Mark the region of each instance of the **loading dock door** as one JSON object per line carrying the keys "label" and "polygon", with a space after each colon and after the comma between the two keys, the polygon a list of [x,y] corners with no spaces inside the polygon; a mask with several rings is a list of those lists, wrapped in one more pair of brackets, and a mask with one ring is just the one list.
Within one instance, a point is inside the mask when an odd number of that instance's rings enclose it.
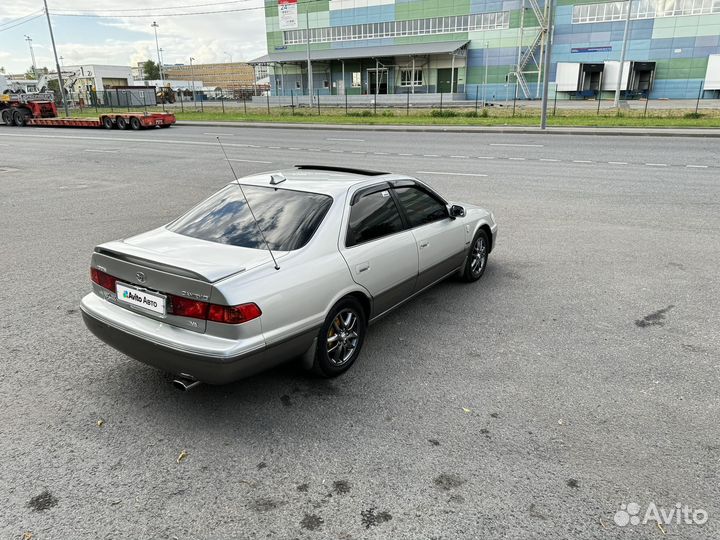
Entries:
{"label": "loading dock door", "polygon": [[655,62],[633,62],[632,64],[631,75],[628,87],[628,91],[641,93],[646,95],[652,88],[654,78]]}
{"label": "loading dock door", "polygon": [[575,92],[579,89],[580,63],[573,63],[559,62],[557,65],[556,78],[557,92]]}
{"label": "loading dock door", "polygon": [[[617,90],[617,86],[619,75],[619,71],[620,61],[606,61],[603,74],[602,90],[615,92]],[[622,79],[620,87],[621,91],[627,90],[631,61],[625,61],[623,67]]]}
{"label": "loading dock door", "polygon": [[582,92],[592,92],[599,91],[601,87],[604,68],[604,64],[582,64],[582,68],[580,82],[580,86],[579,90]]}
{"label": "loading dock door", "polygon": [[709,55],[708,62],[704,85],[704,90],[720,90],[720,54]]}

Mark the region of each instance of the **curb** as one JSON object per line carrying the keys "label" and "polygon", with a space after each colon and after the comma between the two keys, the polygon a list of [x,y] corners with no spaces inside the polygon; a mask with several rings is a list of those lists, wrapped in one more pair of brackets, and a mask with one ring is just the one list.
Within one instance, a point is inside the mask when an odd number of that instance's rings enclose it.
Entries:
{"label": "curb", "polygon": [[720,128],[606,128],[584,127],[551,127],[545,130],[533,127],[489,126],[414,126],[392,125],[322,124],[298,123],[269,123],[206,121],[185,121],[175,122],[179,126],[247,128],[315,130],[352,131],[403,132],[507,134],[613,136],[675,137],[687,137],[720,138]]}

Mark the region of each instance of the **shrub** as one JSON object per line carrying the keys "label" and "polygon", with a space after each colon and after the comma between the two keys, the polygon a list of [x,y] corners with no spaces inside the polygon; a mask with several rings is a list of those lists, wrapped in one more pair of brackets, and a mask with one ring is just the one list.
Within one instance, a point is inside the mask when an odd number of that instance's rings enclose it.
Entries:
{"label": "shrub", "polygon": [[704,114],[696,112],[691,112],[684,114],[684,118],[689,119],[697,119],[701,118],[705,115]]}
{"label": "shrub", "polygon": [[433,109],[431,112],[431,116],[434,117],[447,118],[456,117],[457,113],[455,111],[447,110],[441,110]]}

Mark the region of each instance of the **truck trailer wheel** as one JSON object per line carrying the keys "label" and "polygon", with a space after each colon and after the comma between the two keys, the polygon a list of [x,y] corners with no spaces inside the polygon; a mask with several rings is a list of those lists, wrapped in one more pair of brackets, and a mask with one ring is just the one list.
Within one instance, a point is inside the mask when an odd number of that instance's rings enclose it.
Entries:
{"label": "truck trailer wheel", "polygon": [[13,119],[12,115],[13,111],[9,109],[4,109],[1,114],[0,117],[1,118],[3,123],[7,125],[12,125],[13,121]]}
{"label": "truck trailer wheel", "polygon": [[138,130],[141,128],[141,124],[140,120],[136,117],[131,117],[130,120],[130,127],[134,130]]}
{"label": "truck trailer wheel", "polygon": [[121,116],[117,116],[119,117],[116,117],[116,124],[118,129],[127,129],[127,122],[125,118]]}
{"label": "truck trailer wheel", "polygon": [[13,114],[13,123],[18,127],[22,127],[26,125],[28,117],[30,116],[28,112],[23,110],[16,110]]}
{"label": "truck trailer wheel", "polygon": [[113,123],[112,119],[108,116],[103,116],[102,119],[102,124],[105,129],[112,129],[113,127]]}

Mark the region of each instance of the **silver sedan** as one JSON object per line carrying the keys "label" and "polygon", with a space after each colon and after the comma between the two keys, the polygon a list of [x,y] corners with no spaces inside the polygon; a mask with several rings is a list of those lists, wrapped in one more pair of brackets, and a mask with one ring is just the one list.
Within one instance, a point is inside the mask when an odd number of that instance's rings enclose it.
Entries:
{"label": "silver sedan", "polygon": [[368,325],[433,285],[453,275],[469,283],[481,278],[496,240],[497,226],[491,212],[468,204],[447,201],[424,182],[404,175],[322,166],[298,166],[292,170],[254,175],[232,182],[172,223],[130,238],[97,245],[91,259],[92,292],[83,298],[80,309],[87,327],[101,340],[131,357],[176,375],[176,385],[185,389],[200,381],[213,384],[227,383],[298,357],[306,367],[327,378],[343,373],[357,360],[367,333]]}

